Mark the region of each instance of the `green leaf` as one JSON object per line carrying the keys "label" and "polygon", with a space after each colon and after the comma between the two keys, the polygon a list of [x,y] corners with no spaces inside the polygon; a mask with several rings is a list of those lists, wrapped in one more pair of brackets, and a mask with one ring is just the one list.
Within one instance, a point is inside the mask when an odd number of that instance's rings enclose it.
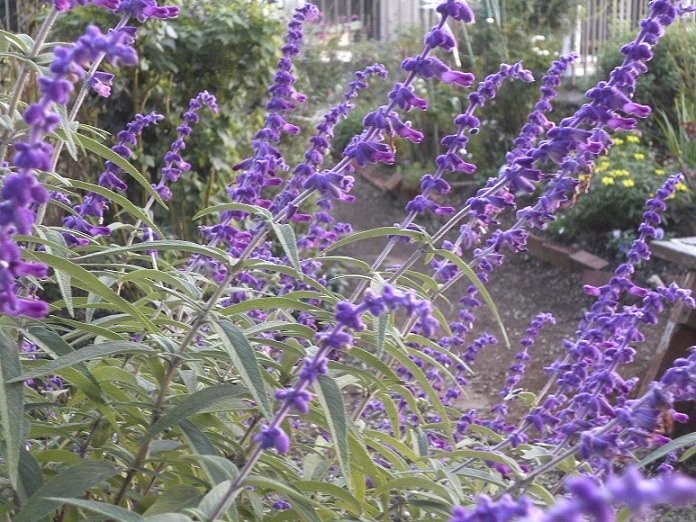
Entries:
{"label": "green leaf", "polygon": [[222,342],[224,348],[231,358],[243,382],[247,386],[263,415],[269,419],[273,417],[265,387],[263,375],[254,351],[249,342],[240,330],[229,321],[224,319],[211,323]]}
{"label": "green leaf", "polygon": [[17,46],[23,53],[28,54],[33,46],[33,40],[27,35],[23,35],[28,41],[25,41],[17,35],[11,32],[3,30],[0,30],[0,36],[10,42]]}
{"label": "green leaf", "polygon": [[266,218],[271,218],[272,214],[265,208],[241,203],[226,203],[222,204],[211,206],[200,211],[191,218],[195,221],[206,215],[227,211],[240,211],[260,215]]}
{"label": "green leaf", "polygon": [[295,488],[272,478],[251,475],[247,479],[243,484],[272,490],[285,496],[291,501],[303,520],[307,520],[311,522],[320,522],[321,520],[316,513],[316,508],[321,506],[308,498]]}
{"label": "green leaf", "polygon": [[289,224],[278,224],[271,221],[271,226],[277,237],[292,266],[300,273],[301,269],[296,237],[292,228]]}
{"label": "green leaf", "polygon": [[348,423],[347,417],[341,392],[335,381],[329,376],[324,375],[318,377],[316,390],[318,393],[318,398],[321,405],[324,410],[336,452],[340,468],[347,482],[350,476],[350,458],[348,450],[348,443],[347,439]]}
{"label": "green leaf", "polygon": [[643,467],[667,455],[668,453],[673,452],[685,446],[688,446],[696,443],[696,433],[690,433],[673,440],[657,449],[638,462],[639,467]]}
{"label": "green leaf", "polygon": [[205,255],[226,264],[230,261],[230,257],[225,251],[216,248],[203,246],[191,242],[179,240],[156,240],[128,246],[119,246],[107,248],[94,253],[88,254],[74,258],[75,260],[82,261],[111,254],[116,254],[128,252],[135,252],[149,250],[163,251],[188,252],[196,253]]}
{"label": "green leaf", "polygon": [[25,250],[25,255],[32,257],[37,260],[48,265],[55,270],[61,270],[73,277],[73,285],[93,293],[102,298],[106,301],[116,306],[122,311],[129,314],[140,321],[149,331],[154,332],[159,331],[155,324],[136,307],[121,297],[108,286],[102,282],[99,278],[87,270],[69,260],[43,252],[38,252]]}
{"label": "green leaf", "polygon": [[126,197],[113,191],[95,184],[80,181],[75,179],[70,179],[71,183],[74,187],[93,192],[105,197],[111,201],[116,203],[129,212],[133,216],[144,223],[149,227],[156,232],[159,237],[164,237],[163,233],[152,219],[140,208],[135,205]]}
{"label": "green leaf", "polygon": [[60,507],[61,503],[50,499],[55,497],[66,498],[72,498],[82,495],[84,491],[115,475],[119,472],[112,464],[101,461],[86,460],[66,469],[45,483],[30,497],[25,506],[14,518],[12,522],[38,522],[55,510]]}
{"label": "green leaf", "polygon": [[247,390],[239,386],[224,384],[203,389],[185,397],[182,401],[172,408],[166,411],[162,417],[144,434],[140,442],[141,444],[153,438],[168,428],[185,420],[189,417],[201,411],[209,408],[215,404],[238,396]]}
{"label": "green leaf", "polygon": [[0,330],[0,432],[4,438],[7,474],[14,489],[18,492],[23,490],[20,485],[19,471],[20,463],[20,454],[24,444],[24,396],[22,380],[17,378],[21,371],[21,367],[19,359],[19,350],[12,338]]}
{"label": "green leaf", "polygon": [[375,338],[376,352],[377,357],[380,357],[382,353],[384,348],[387,330],[387,327],[389,323],[389,314],[383,314],[374,321]]}
{"label": "green leaf", "polygon": [[263,311],[279,308],[280,309],[305,311],[316,310],[316,307],[297,300],[284,297],[266,297],[262,298],[250,299],[227,307],[222,310],[221,314],[228,316],[257,309]]}
{"label": "green leaf", "polygon": [[398,227],[381,227],[352,234],[340,239],[326,249],[324,252],[327,253],[356,241],[378,237],[382,237],[390,235],[403,236],[422,242],[426,242],[428,236],[423,232],[416,231],[414,230],[402,229]]}
{"label": "green leaf", "polygon": [[144,519],[150,522],[193,522],[193,520],[190,516],[179,513],[163,513],[159,515],[154,515],[150,517],[147,517]]}
{"label": "green leaf", "polygon": [[[148,181],[133,165],[120,155],[114,152],[109,148],[92,139],[80,134],[76,134],[75,136],[79,144],[84,148],[115,164],[133,177],[145,190],[153,198],[164,208],[168,208],[166,204],[161,198],[159,194],[154,190]],[[71,179],[71,183],[75,181]]]}
{"label": "green leaf", "polygon": [[204,496],[197,508],[205,518],[206,521],[215,521],[221,518],[214,516],[216,512],[226,513],[233,505],[234,501],[241,491],[241,488],[238,488],[227,498],[228,493],[233,480],[227,480],[217,485]]}
{"label": "green leaf", "polygon": [[[59,335],[53,331],[39,324],[33,324],[27,328],[26,335],[31,341],[49,354],[55,359],[74,352],[73,347],[69,344]],[[91,383],[95,388],[88,391],[94,391],[94,400],[102,401],[100,388],[99,384],[94,377],[87,366],[83,363],[75,364],[75,369],[84,375]]]}
{"label": "green leaf", "polygon": [[196,299],[201,299],[201,292],[195,285],[182,276],[184,274],[177,274],[177,277],[161,270],[140,268],[124,275],[116,282],[120,285],[126,282],[135,281],[142,279],[146,279],[165,282],[172,287],[181,290],[189,296]]}
{"label": "green leaf", "polygon": [[[64,238],[58,231],[41,226],[37,227],[37,233],[45,237],[55,244],[59,245],[59,248],[53,248],[47,245],[47,249],[48,253],[56,255],[60,257],[67,258],[67,253],[68,249]],[[56,279],[67,310],[74,319],[74,313],[73,300],[70,275],[60,271],[56,273]]]}
{"label": "green leaf", "polygon": [[108,504],[91,500],[57,497],[48,497],[47,500],[54,501],[61,504],[67,504],[108,517],[109,521],[120,522],[140,522],[144,520],[144,517],[134,512],[112,504]]}
{"label": "green leaf", "polygon": [[329,482],[325,482],[308,480],[304,480],[300,481],[294,481],[293,485],[301,490],[328,494],[344,502],[343,507],[357,515],[362,514],[362,508],[360,503],[347,491],[343,488]]}
{"label": "green leaf", "polygon": [[392,490],[399,490],[406,489],[410,493],[417,494],[416,489],[422,489],[434,493],[440,498],[448,503],[452,503],[452,497],[449,490],[444,486],[431,479],[425,477],[411,476],[406,477],[400,477],[392,480],[375,489],[372,495],[376,497],[383,493],[386,493]]}
{"label": "green leaf", "polygon": [[48,362],[39,368],[28,372],[18,377],[14,377],[10,382],[15,383],[54,373],[63,368],[72,367],[87,360],[98,359],[128,353],[155,352],[152,348],[142,344],[126,341],[113,341],[85,347]]}
{"label": "green leaf", "polygon": [[20,498],[22,505],[27,498],[32,496],[35,492],[43,483],[42,469],[32,454],[24,448],[21,448],[19,462],[19,482],[16,490]]}
{"label": "green leaf", "polygon": [[471,282],[474,284],[493,314],[496,321],[500,329],[507,348],[511,349],[510,340],[497,308],[487,289],[471,267],[454,253],[443,249],[437,249],[434,253],[447,259],[458,266]]}
{"label": "green leaf", "polygon": [[156,501],[143,513],[146,517],[178,511],[185,508],[194,506],[198,504],[201,494],[197,488],[187,485],[177,485],[164,490],[156,494]]}

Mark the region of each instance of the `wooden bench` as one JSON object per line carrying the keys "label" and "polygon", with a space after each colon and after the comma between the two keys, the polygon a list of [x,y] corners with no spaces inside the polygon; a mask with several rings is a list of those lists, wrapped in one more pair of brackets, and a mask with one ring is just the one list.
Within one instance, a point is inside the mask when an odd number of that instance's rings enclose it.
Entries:
{"label": "wooden bench", "polygon": [[[672,366],[675,359],[687,356],[689,347],[696,346],[696,311],[686,307],[679,303],[673,307],[664,332],[643,378],[640,391],[641,395],[649,389],[650,383],[658,379]],[[651,250],[655,256],[688,269],[689,271],[681,283],[682,288],[691,289],[696,296],[696,237],[675,238],[668,241],[656,241],[651,244]],[[677,427],[677,435],[696,430],[696,408],[694,403],[679,405],[678,410],[690,415],[691,419],[686,427]]]}

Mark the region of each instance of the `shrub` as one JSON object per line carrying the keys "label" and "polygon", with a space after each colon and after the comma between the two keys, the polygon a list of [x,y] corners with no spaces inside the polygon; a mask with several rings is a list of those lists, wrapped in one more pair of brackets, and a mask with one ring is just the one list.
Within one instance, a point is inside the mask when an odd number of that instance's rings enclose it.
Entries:
{"label": "shrub", "polygon": [[[608,82],[588,92],[589,102],[557,126],[546,118],[572,56],[555,60],[542,80],[541,92],[501,171],[460,208],[441,206],[432,196],[449,191],[446,173],[474,174],[476,166],[465,161],[468,143],[484,125],[475,115],[506,82],[532,82],[532,73],[520,64],[504,64],[474,87],[430,174],[421,177],[421,193],[407,204],[405,219],[397,225],[356,233],[330,216],[335,201],[352,201],[353,170],[396,160],[392,139],[422,141],[421,131],[403,122],[402,113],[428,105],[411,86],[417,76],[468,89],[475,76],[449,67],[433,53],[451,50],[452,41],[439,23],[428,32],[423,50],[401,63],[406,75],[390,90],[386,105],[369,113],[335,165],[324,169],[334,129],[373,78],[386,76],[382,65],[365,66],[348,85],[343,101],[320,118],[302,161],[290,169],[280,151],[281,141],[299,133],[294,110],[306,97],[296,89],[294,60],[302,48],[304,27],[318,17],[317,7],[308,3],[294,11],[269,92],[264,123],[251,142],[251,155],[237,165],[236,183],[227,190],[230,201],[200,210],[200,242],[165,235],[151,211],[171,198],[171,186],[188,181],[187,143],[206,112],[218,113],[216,97],[205,90],[190,100],[163,159],[158,181],[151,186],[131,163],[139,134],[164,121],[158,113],[137,114],[108,149],[103,132],[74,120],[91,88],[103,94],[116,79],[100,69],[105,60],[114,68],[138,65],[130,19],[150,24],[179,15],[179,9],[149,0],[92,0],[91,4],[118,15],[110,32],[91,26],[70,46],[46,44],[52,22],[86,1],[56,0],[35,38],[0,33],[22,66],[3,105],[2,189],[0,195],[0,402],[2,513],[16,521],[101,519],[162,521],[377,519],[523,520],[602,519],[644,514],[653,504],[684,504],[696,499],[696,482],[674,472],[672,463],[693,438],[670,441],[658,427],[687,418],[673,404],[696,398],[696,352],[678,360],[643,396],[631,396],[637,381],[624,381],[617,370],[634,359],[634,348],[668,303],[696,307],[690,292],[676,285],[647,289],[631,280],[637,265],[650,257],[648,241],[660,236],[661,214],[683,178],[671,175],[647,202],[635,241],[608,285],[584,289],[595,301],[578,326],[576,338],[564,341],[565,354],[549,368],[550,383],[538,394],[518,388],[539,330],[554,326],[554,315],[542,312],[530,323],[495,407],[489,411],[459,411],[470,365],[497,338],[490,333],[473,335],[476,316],[483,303],[494,313],[501,342],[511,343],[485,285],[506,254],[524,251],[528,229],[545,227],[571,201],[580,181],[613,146],[609,132],[632,129],[650,110],[629,98],[665,27],[689,9],[669,0],[653,0],[644,28],[624,50],[626,58]],[[95,183],[64,177],[56,167],[62,148],[80,161],[88,152],[108,161]],[[335,251],[371,237],[388,240],[373,265]],[[451,323],[432,303],[458,281],[467,287]],[[464,2],[446,0],[437,7],[442,21],[472,22],[473,14]],[[541,185],[544,193],[516,212],[517,223],[496,228],[500,216]],[[412,243],[414,255],[397,267],[382,266],[390,251],[400,242]],[[142,207],[125,196],[128,181],[142,185],[150,197]],[[32,69],[40,73],[37,100],[20,102]],[[434,233],[422,226],[426,213],[451,217]],[[339,262],[353,284],[344,288],[327,279]],[[61,227],[43,223],[48,208],[65,215]],[[644,478],[638,468],[664,458],[653,479]],[[548,489],[566,475],[567,496]],[[513,404],[526,411],[519,419],[507,411]],[[317,211],[305,214],[312,197]]]}
{"label": "shrub", "polygon": [[[567,240],[571,240],[581,233],[587,236],[604,236],[606,232],[615,230],[628,231],[632,230],[642,214],[645,200],[653,196],[662,185],[669,167],[656,162],[654,151],[647,146],[638,134],[619,134],[614,140],[615,146],[608,155],[600,159],[593,173],[581,180],[580,193],[577,202],[562,215],[551,227],[552,231]],[[686,181],[678,184],[676,194],[669,200],[668,224],[673,214],[677,220],[693,199],[692,192]]]}

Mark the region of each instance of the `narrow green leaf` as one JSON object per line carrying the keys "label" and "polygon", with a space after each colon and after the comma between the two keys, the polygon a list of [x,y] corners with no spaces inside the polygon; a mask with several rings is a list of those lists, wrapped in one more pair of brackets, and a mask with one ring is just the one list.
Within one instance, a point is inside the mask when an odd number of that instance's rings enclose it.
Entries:
{"label": "narrow green leaf", "polygon": [[43,252],[38,252],[25,250],[25,255],[32,257],[37,260],[46,264],[55,270],[61,270],[73,277],[73,285],[81,288],[99,296],[109,303],[113,304],[123,311],[138,319],[149,331],[156,332],[158,329],[151,320],[147,317],[136,307],[121,297],[107,285],[102,282],[99,278],[84,268],[67,259]]}
{"label": "narrow green leaf", "polygon": [[374,322],[375,336],[376,356],[380,358],[384,348],[388,323],[389,325],[389,314],[384,314],[377,318]]}
{"label": "narrow green leaf", "polygon": [[306,480],[294,481],[293,485],[301,490],[328,494],[340,500],[345,504],[343,507],[355,514],[359,516],[362,512],[361,504],[347,491],[343,488],[329,482]]}
{"label": "narrow green leaf", "polygon": [[683,447],[691,445],[696,443],[696,433],[690,433],[673,440],[660,447],[638,462],[638,466],[643,467],[663,457],[669,453],[677,450]]}
{"label": "narrow green leaf", "polygon": [[390,235],[403,236],[423,242],[427,241],[427,236],[425,233],[413,230],[403,229],[396,227],[381,227],[365,231],[355,233],[340,239],[336,242],[327,248],[324,252],[327,253],[356,241],[378,237],[382,237]]}
{"label": "narrow green leaf", "polygon": [[452,499],[451,492],[444,486],[429,478],[416,476],[409,476],[394,479],[375,489],[372,494],[376,497],[383,493],[395,490],[406,490],[410,493],[414,494],[418,493],[417,489],[422,489],[433,493],[446,502],[452,503]]}
{"label": "narrow green leaf", "polygon": [[110,247],[99,251],[74,258],[76,261],[83,261],[106,255],[117,254],[128,252],[135,252],[149,250],[164,251],[187,252],[202,254],[226,264],[230,261],[230,256],[224,251],[220,249],[200,245],[191,242],[180,240],[158,240],[134,244],[136,245]]}
{"label": "narrow green leaf", "polygon": [[144,520],[144,517],[134,512],[112,504],[108,504],[91,500],[57,497],[48,497],[46,500],[54,501],[58,503],[72,505],[82,509],[108,517],[109,521],[120,522],[140,522]]}
{"label": "narrow green leaf", "polygon": [[17,378],[21,371],[21,367],[19,359],[19,350],[13,339],[0,330],[0,431],[4,439],[7,473],[13,488],[17,491],[21,491],[19,475],[20,455],[24,445],[24,396],[22,380]]}
{"label": "narrow green leaf", "polygon": [[[67,252],[68,248],[64,238],[58,231],[41,226],[37,228],[37,233],[45,237],[53,243],[59,245],[59,248],[53,248],[47,245],[47,251],[51,254],[56,255],[60,257],[67,258]],[[74,309],[70,275],[58,270],[56,273],[56,279],[67,309],[71,317],[74,317]]]}
{"label": "narrow green leaf", "polygon": [[325,375],[318,378],[316,390],[318,393],[318,398],[321,405],[324,410],[336,452],[340,468],[347,482],[350,476],[350,456],[348,450],[348,421],[341,392],[335,381],[330,377]]}
{"label": "narrow green leaf", "polygon": [[287,485],[284,483],[274,479],[266,477],[252,475],[247,478],[244,484],[271,490],[286,496],[293,505],[303,520],[307,520],[311,522],[320,522],[321,520],[316,513],[316,508],[321,506],[318,503],[308,498],[295,488]]}
{"label": "narrow green leaf", "polygon": [[162,417],[142,436],[141,443],[148,441],[168,428],[185,420],[189,417],[199,412],[207,409],[219,402],[225,400],[238,396],[246,391],[243,387],[232,385],[223,384],[203,389],[185,397],[182,401],[172,408],[166,411]]}
{"label": "narrow green leaf", "polygon": [[82,495],[84,491],[115,475],[119,472],[112,464],[102,461],[87,460],[66,469],[45,483],[31,496],[22,510],[14,517],[13,522],[38,522],[55,510],[60,507],[61,503],[50,499],[55,497],[66,498],[72,498]]}
{"label": "narrow green leaf", "polygon": [[241,491],[238,487],[227,499],[226,497],[233,480],[225,480],[217,485],[204,496],[197,507],[197,511],[199,511],[206,521],[215,521],[220,520],[220,517],[214,517],[215,512],[219,510],[223,514],[227,512],[233,505],[234,501]]}
{"label": "narrow green leaf", "polygon": [[87,360],[98,359],[128,353],[155,352],[152,348],[142,344],[126,341],[113,341],[85,347],[48,362],[39,368],[28,372],[18,377],[15,377],[9,382],[16,383],[54,373],[63,368],[72,367]]}
{"label": "narrow green leaf", "polygon": [[27,498],[31,497],[35,492],[43,483],[42,469],[32,454],[24,448],[21,448],[19,462],[19,482],[16,490],[20,498],[21,505],[25,502]]}
{"label": "narrow green leaf", "polygon": [[296,237],[292,228],[289,224],[278,224],[274,222],[271,222],[271,226],[277,237],[292,266],[299,272],[301,269]]}
{"label": "narrow green leaf", "polygon": [[263,311],[279,308],[280,309],[305,311],[316,310],[316,307],[297,300],[284,297],[267,297],[261,298],[251,299],[232,305],[221,310],[221,314],[225,316],[230,316],[235,314],[257,309]]}
{"label": "narrow green leaf", "polygon": [[200,500],[201,494],[197,488],[187,485],[177,485],[157,493],[155,502],[146,510],[144,514],[148,519],[152,516],[178,511],[185,508],[197,505]]}
{"label": "narrow green leaf", "polygon": [[3,30],[0,30],[0,36],[6,39],[11,42],[19,48],[23,53],[27,54],[30,50],[33,45],[33,41],[29,35],[22,35],[28,40],[25,41],[17,35],[11,32]]}
{"label": "narrow green leaf", "polygon": [[206,215],[227,211],[240,211],[260,215],[266,218],[271,218],[272,214],[266,209],[262,207],[240,203],[226,203],[222,204],[211,206],[200,211],[191,218],[195,221]]}
{"label": "narrow green leaf", "polygon": [[255,353],[249,342],[240,330],[227,319],[211,322],[211,323],[222,342],[223,346],[235,365],[243,382],[249,389],[260,410],[265,417],[269,419],[273,416],[265,387],[263,375]]}

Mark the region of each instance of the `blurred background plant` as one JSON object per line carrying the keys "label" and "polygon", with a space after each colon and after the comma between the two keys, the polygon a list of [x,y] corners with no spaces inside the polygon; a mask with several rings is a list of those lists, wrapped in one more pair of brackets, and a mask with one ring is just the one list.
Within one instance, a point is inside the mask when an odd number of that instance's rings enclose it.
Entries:
{"label": "blurred background plant", "polygon": [[661,131],[663,139],[669,153],[678,163],[680,168],[692,180],[696,174],[696,107],[693,95],[689,98],[685,92],[681,92],[679,97],[675,101],[674,113],[676,117],[676,123],[673,122],[665,111],[660,111],[657,121]]}
{"label": "blurred background plant", "polygon": [[[115,134],[124,127],[134,113],[158,112],[165,115],[164,123],[155,128],[147,129],[134,156],[134,162],[154,180],[159,179],[158,167],[176,133],[175,129],[188,105],[192,92],[207,90],[216,96],[220,110],[217,116],[201,115],[203,120],[186,149],[186,159],[192,166],[185,183],[174,188],[170,208],[177,219],[167,219],[180,237],[189,237],[196,232],[191,219],[196,210],[216,199],[230,180],[231,167],[245,157],[253,134],[262,124],[265,89],[272,77],[283,30],[278,9],[261,2],[201,0],[194,2],[176,0],[183,14],[168,24],[145,24],[139,30],[137,45],[141,66],[121,74],[108,101],[92,96],[80,119]],[[69,41],[79,35],[90,22],[106,27],[109,15],[104,9],[85,8],[77,10],[69,17],[61,17],[57,29],[61,38]],[[134,201],[144,201],[145,195],[136,186],[130,194]],[[70,176],[79,177],[80,172],[69,172]]]}
{"label": "blurred background plant", "polygon": [[[651,143],[637,134],[628,133],[614,139],[615,146],[608,155],[599,161],[593,175],[585,179],[573,206],[569,208],[549,227],[549,231],[559,239],[567,242],[590,238],[606,244],[608,248],[620,253],[619,243],[625,232],[635,229],[635,223],[640,222],[644,201],[651,196],[664,182],[665,177],[679,169],[674,163],[660,164]],[[676,194],[669,201],[666,223],[670,229],[685,235],[695,232],[692,221],[693,213],[693,193],[686,183],[679,183]]]}

